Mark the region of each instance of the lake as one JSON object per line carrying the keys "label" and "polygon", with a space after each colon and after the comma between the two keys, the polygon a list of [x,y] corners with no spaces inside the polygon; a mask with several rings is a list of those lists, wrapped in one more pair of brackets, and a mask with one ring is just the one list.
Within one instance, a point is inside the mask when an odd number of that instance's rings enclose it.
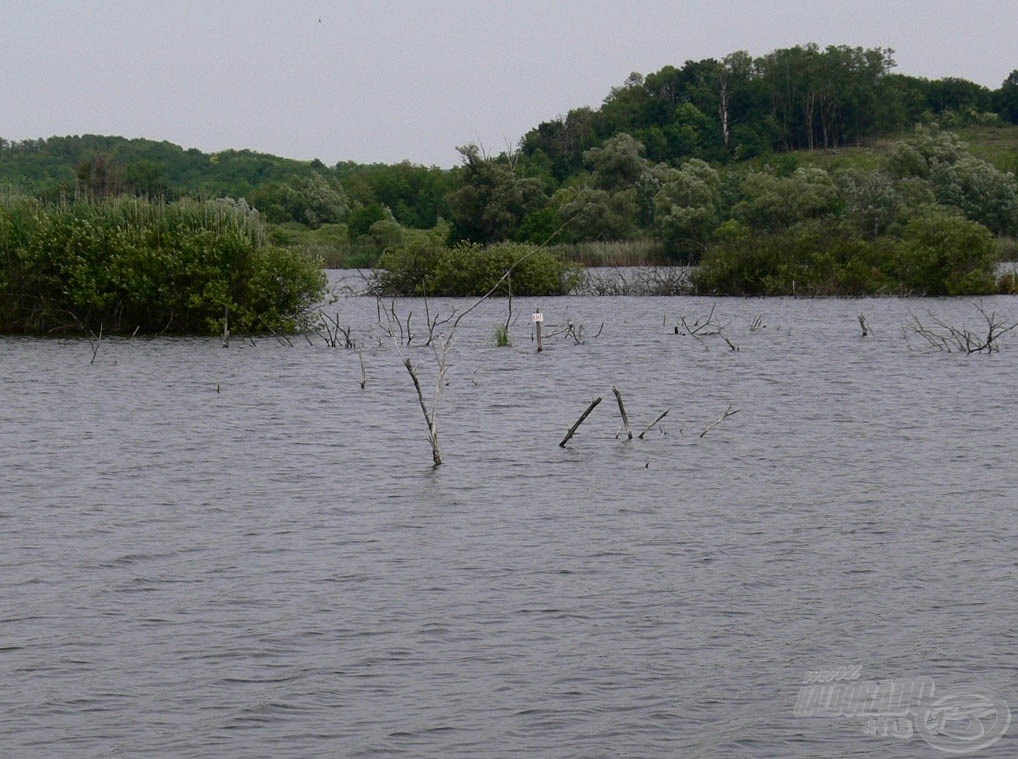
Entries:
{"label": "lake", "polygon": [[[437,422],[444,465],[434,469],[419,400],[373,298],[341,295],[329,306],[358,348],[329,347],[326,338],[103,338],[93,360],[88,339],[0,337],[0,751],[5,757],[936,757],[950,738],[918,727],[910,739],[889,734],[886,715],[796,716],[810,670],[854,667],[834,684],[932,679],[939,695],[985,689],[1018,708],[1018,489],[1014,488],[1018,330],[1000,338],[1000,352],[970,355],[936,350],[906,327],[914,319],[985,327],[974,300],[561,297],[488,301],[461,320],[447,354]],[[429,406],[437,372],[424,301],[395,302]],[[982,756],[1015,756],[1014,729],[983,748],[1007,707],[954,718],[959,744]],[[1018,302],[1001,296],[982,300],[985,310],[1018,322]],[[670,412],[642,438],[629,440],[611,386],[619,388],[636,434]],[[564,448],[557,444],[595,396],[604,398]],[[462,313],[471,301],[432,301],[430,318]],[[536,353],[531,313],[543,312],[543,352]],[[496,347],[495,327],[509,319],[510,347]],[[890,728],[908,734],[921,719],[907,714]]]}

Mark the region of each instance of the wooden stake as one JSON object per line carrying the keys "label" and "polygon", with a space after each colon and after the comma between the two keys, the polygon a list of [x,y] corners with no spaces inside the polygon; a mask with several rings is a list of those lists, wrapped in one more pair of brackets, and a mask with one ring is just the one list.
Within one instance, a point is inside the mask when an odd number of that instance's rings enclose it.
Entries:
{"label": "wooden stake", "polygon": [[583,413],[573,425],[559,444],[559,447],[564,447],[574,434],[579,427],[598,404],[602,401],[602,397],[598,397],[594,400],[593,400]]}
{"label": "wooden stake", "polygon": [[628,439],[632,439],[634,435],[624,406],[620,391],[613,385],[611,389],[616,398],[619,409],[626,431],[628,435]]}
{"label": "wooden stake", "polygon": [[536,330],[537,352],[543,352],[542,330],[543,316],[539,308],[537,309],[533,316],[533,320],[535,325]]}

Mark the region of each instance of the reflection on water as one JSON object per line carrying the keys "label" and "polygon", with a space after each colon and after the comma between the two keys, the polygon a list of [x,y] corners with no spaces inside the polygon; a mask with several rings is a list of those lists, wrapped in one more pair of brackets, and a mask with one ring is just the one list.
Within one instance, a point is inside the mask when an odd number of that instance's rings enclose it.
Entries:
{"label": "reflection on water", "polygon": [[[484,304],[460,323],[438,414],[445,465],[434,470],[417,397],[369,298],[342,298],[332,306],[361,348],[367,378],[362,391],[359,353],[303,340],[134,339],[103,339],[95,364],[86,340],[0,339],[3,449],[0,741],[5,756],[262,756],[555,757],[929,755],[926,743],[864,734],[861,718],[796,718],[791,711],[807,670],[858,664],[865,679],[931,677],[939,687],[977,685],[995,690],[1014,707],[1015,543],[1013,342],[997,355],[964,356],[909,348],[900,331],[910,312],[978,325],[972,302],[881,300],[720,300],[714,315],[737,352],[716,335],[698,341],[673,329],[708,314],[713,301],[698,298],[518,299],[512,303],[511,348],[494,347],[494,329],[507,317],[506,302]],[[408,348],[431,398],[435,368],[420,300],[395,306],[418,334]],[[640,441],[622,436],[611,385],[619,386],[637,432],[670,407],[669,415]],[[556,444],[593,397],[605,398],[564,450]],[[530,335],[530,312],[545,313],[545,351],[537,355]],[[1012,756],[1015,743],[1006,736],[979,756]],[[988,298],[986,304],[1018,319],[1013,300]],[[730,404],[740,411],[700,437]],[[438,301],[428,305],[448,313],[464,302]],[[860,338],[860,312],[875,334]]]}

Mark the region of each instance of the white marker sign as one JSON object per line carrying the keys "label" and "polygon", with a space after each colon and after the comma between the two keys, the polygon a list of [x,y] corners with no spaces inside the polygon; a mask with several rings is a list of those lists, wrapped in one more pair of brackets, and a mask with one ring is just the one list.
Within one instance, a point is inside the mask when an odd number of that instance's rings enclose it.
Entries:
{"label": "white marker sign", "polygon": [[532,315],[533,322],[538,323],[544,321],[544,317],[541,312],[537,312]]}

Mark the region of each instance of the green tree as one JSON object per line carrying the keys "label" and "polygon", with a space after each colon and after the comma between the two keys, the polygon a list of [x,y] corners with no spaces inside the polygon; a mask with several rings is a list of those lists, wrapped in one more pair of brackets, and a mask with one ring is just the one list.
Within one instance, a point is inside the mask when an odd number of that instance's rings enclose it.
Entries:
{"label": "green tree", "polygon": [[678,169],[671,169],[661,174],[661,186],[654,198],[654,218],[658,233],[670,255],[692,261],[698,260],[719,221],[718,207],[720,200],[721,181],[717,171],[700,159],[689,159]]}
{"label": "green tree", "polygon": [[349,202],[343,188],[338,179],[315,172],[308,175],[292,175],[288,181],[262,184],[247,194],[247,201],[264,215],[265,219],[272,223],[296,222],[314,228],[329,223],[342,223],[349,213]]}
{"label": "green tree", "polygon": [[953,213],[939,210],[912,220],[906,227],[894,261],[896,277],[909,292],[932,296],[951,295],[984,294],[994,291],[996,258],[992,235],[984,226]]}
{"label": "green tree", "polygon": [[966,217],[982,224],[995,234],[1018,235],[1018,186],[1014,174],[1001,172],[989,163],[967,154],[952,163],[939,164],[933,168],[931,178],[939,203],[959,209]]}
{"label": "green tree", "polygon": [[967,153],[967,145],[955,133],[941,130],[934,126],[918,126],[910,139],[900,141],[894,145],[885,161],[886,168],[893,175],[899,177],[919,177],[929,180],[935,167],[953,164]]}
{"label": "green tree", "polygon": [[375,223],[388,220],[392,217],[385,207],[376,202],[357,207],[350,213],[347,226],[349,240],[354,241],[368,234],[371,228]]}
{"label": "green tree", "polygon": [[153,198],[165,198],[172,194],[165,175],[164,166],[152,160],[142,159],[131,163],[126,166],[123,173],[125,190],[133,194]]}
{"label": "green tree", "polygon": [[836,172],[835,180],[844,202],[844,216],[866,239],[874,239],[888,232],[893,224],[898,221],[905,207],[905,203],[893,178],[880,169],[870,171],[854,168]]}
{"label": "green tree", "polygon": [[592,168],[595,187],[612,192],[632,187],[639,178],[647,165],[647,160],[643,157],[644,145],[627,133],[620,133],[607,140],[599,147],[592,148],[584,153],[584,160]]}
{"label": "green tree", "polygon": [[607,190],[588,187],[559,191],[570,198],[565,202],[561,196],[558,200],[561,204],[559,214],[561,218],[568,220],[569,237],[574,241],[603,240],[618,240],[630,238],[635,233],[636,205],[636,195],[634,189],[622,190],[611,194]]}
{"label": "green tree", "polygon": [[501,159],[484,156],[475,144],[458,148],[463,160],[461,171],[462,185],[447,196],[452,227],[451,240],[487,243],[513,239],[517,234],[523,219],[546,202],[540,183],[537,179],[519,176],[506,156]]}
{"label": "green tree", "polygon": [[734,216],[751,227],[763,230],[774,230],[786,228],[798,222],[812,218],[818,218],[835,213],[841,200],[839,191],[828,173],[822,169],[801,167],[784,177],[763,171],[750,172],[743,181],[742,190],[745,200],[739,202],[733,210]]}
{"label": "green tree", "polygon": [[994,93],[994,107],[996,112],[1009,123],[1018,124],[1018,69],[1012,71],[1004,81],[1000,89]]}

